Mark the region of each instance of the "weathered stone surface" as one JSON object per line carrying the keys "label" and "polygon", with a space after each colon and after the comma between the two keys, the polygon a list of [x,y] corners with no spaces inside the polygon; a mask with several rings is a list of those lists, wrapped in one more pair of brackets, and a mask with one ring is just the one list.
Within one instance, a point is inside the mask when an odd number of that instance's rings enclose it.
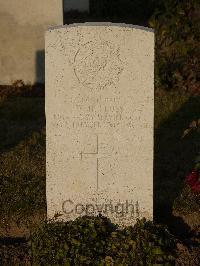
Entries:
{"label": "weathered stone surface", "polygon": [[46,103],[47,133],[47,214],[49,218],[53,218],[55,214],[60,214],[59,218],[66,220],[74,219],[80,215],[101,213],[109,217],[114,222],[122,226],[133,224],[137,218],[142,217],[152,218],[153,212],[153,127],[154,105],[154,34],[150,29],[141,27],[122,24],[100,23],[84,23],[51,29],[46,32]]}
{"label": "weathered stone surface", "polygon": [[0,84],[10,85],[17,80],[22,80],[26,83],[44,82],[44,37],[45,31],[49,26],[62,25],[63,23],[63,11],[62,0],[0,0],[0,79]]}

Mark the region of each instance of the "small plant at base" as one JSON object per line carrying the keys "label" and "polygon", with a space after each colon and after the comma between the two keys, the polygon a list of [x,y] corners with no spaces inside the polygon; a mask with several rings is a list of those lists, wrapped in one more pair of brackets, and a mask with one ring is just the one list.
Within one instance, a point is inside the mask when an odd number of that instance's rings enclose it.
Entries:
{"label": "small plant at base", "polygon": [[175,260],[176,241],[175,240],[165,227],[153,224],[152,222],[148,222],[144,219],[137,222],[135,226],[131,226],[124,229],[123,230],[112,224],[109,219],[101,216],[97,217],[89,217],[85,216],[66,223],[46,223],[35,232],[32,237],[32,249],[33,265],[139,265],[151,265],[157,263],[161,265],[172,265]]}

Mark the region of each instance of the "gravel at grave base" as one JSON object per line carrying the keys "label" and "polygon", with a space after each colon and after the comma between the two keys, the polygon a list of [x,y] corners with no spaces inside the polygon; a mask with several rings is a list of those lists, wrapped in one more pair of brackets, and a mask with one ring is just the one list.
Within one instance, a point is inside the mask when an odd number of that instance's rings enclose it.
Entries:
{"label": "gravel at grave base", "polygon": [[178,258],[176,260],[175,266],[195,266],[200,265],[200,247],[196,248],[189,249],[183,245],[180,244],[177,246],[178,250]]}
{"label": "gravel at grave base", "polygon": [[[31,258],[29,250],[29,243],[25,242],[12,244],[6,244],[6,240],[5,239],[4,243],[0,243],[0,265],[17,265],[30,266],[31,264]],[[178,244],[177,246],[178,252],[178,256],[175,263],[175,266],[195,266],[200,265],[200,247],[198,248],[194,248],[189,250],[187,247],[182,244]]]}

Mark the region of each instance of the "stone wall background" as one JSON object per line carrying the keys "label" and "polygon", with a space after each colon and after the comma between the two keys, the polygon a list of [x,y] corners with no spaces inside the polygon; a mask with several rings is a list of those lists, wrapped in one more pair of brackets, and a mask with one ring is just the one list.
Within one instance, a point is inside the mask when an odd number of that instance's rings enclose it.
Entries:
{"label": "stone wall background", "polygon": [[18,80],[22,80],[26,83],[37,83],[35,82],[44,83],[44,31],[50,26],[63,24],[63,13],[62,0],[42,0],[44,1],[36,0],[0,0],[0,75],[0,84],[5,85],[9,85]]}

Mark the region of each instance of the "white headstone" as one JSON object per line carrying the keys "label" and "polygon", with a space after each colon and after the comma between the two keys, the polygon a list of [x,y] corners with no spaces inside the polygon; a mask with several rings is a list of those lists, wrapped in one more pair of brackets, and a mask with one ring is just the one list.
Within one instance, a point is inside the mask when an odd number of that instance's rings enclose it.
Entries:
{"label": "white headstone", "polygon": [[48,218],[53,218],[56,213],[61,220],[70,220],[83,215],[96,215],[100,213],[110,218],[112,222],[122,226],[134,224],[137,218],[145,217],[151,220],[153,215],[153,128],[154,106],[154,34],[151,29],[123,24],[101,23],[84,23],[51,29],[46,32],[46,88],[47,150],[47,212]]}
{"label": "white headstone", "polygon": [[26,83],[44,82],[44,37],[45,31],[49,26],[62,25],[63,23],[63,9],[62,0],[0,0],[0,75],[0,84],[11,84],[17,80],[22,80]]}

